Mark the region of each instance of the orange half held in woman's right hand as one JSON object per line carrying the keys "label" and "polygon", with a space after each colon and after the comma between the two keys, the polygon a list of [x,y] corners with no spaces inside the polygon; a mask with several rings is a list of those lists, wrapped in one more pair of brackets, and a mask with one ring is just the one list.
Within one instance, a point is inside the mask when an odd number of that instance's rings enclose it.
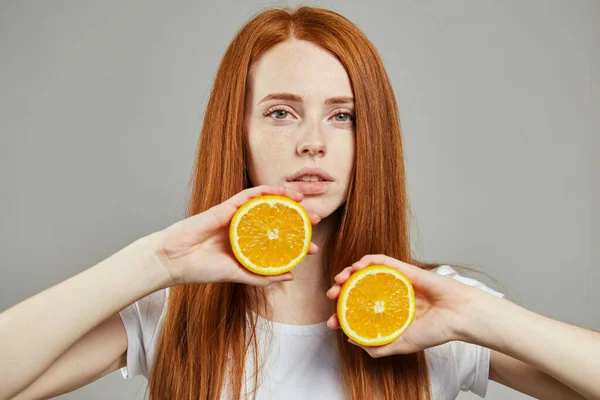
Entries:
{"label": "orange half held in woman's right hand", "polygon": [[278,275],[290,271],[300,263],[307,255],[310,247],[312,235],[312,226],[308,213],[300,204],[289,198],[282,196],[267,195],[252,199],[237,210],[230,223],[230,241],[233,252],[238,261],[247,269],[257,274],[264,275]]}

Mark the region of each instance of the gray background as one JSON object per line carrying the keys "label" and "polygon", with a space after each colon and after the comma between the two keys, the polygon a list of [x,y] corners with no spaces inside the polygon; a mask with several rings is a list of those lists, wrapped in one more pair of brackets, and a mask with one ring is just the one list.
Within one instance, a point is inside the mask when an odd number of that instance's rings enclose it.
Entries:
{"label": "gray background", "polygon": [[[599,158],[597,152],[599,136],[600,1],[494,1],[381,1],[321,1],[313,4],[337,10],[361,27],[379,49],[390,75],[401,107],[410,193],[415,217],[414,247],[424,259],[470,264],[498,279],[507,295],[528,308],[557,319],[600,330],[599,249]],[[96,263],[138,237],[157,230],[181,218],[201,119],[212,79],[224,49],[248,14],[272,3],[240,1],[153,2],[145,1],[3,1],[0,7],[0,309],[4,309]],[[118,371],[61,399],[142,399],[145,380],[123,381]],[[523,395],[491,382],[488,394],[489,399],[525,399]],[[461,399],[477,397],[466,393]]]}

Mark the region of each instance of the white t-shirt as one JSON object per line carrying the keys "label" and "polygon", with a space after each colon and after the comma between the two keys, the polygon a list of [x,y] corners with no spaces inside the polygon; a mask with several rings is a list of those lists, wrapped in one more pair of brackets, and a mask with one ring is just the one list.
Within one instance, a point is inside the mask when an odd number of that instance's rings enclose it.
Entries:
{"label": "white t-shirt", "polygon": [[[268,321],[258,317],[259,355],[267,359],[259,377],[258,399],[343,399],[343,394],[334,332],[326,326],[326,322],[310,325],[290,325]],[[470,391],[485,398],[488,382],[490,350],[480,346],[463,342],[453,341],[425,350],[433,400],[454,400],[461,391]],[[121,369],[123,377],[127,379],[140,374],[148,378],[148,373],[151,369],[157,344],[156,340],[166,312],[169,289],[163,289],[140,299],[120,312],[128,337],[127,366]],[[501,293],[495,291],[476,280],[462,276],[449,266],[444,265],[434,269],[438,274],[452,278],[503,298]],[[253,357],[247,357],[246,374],[251,378],[253,370]],[[253,379],[247,379],[248,385],[253,384]],[[270,343],[268,349],[260,343]],[[267,336],[266,330],[273,333]],[[252,388],[247,386],[247,392]]]}

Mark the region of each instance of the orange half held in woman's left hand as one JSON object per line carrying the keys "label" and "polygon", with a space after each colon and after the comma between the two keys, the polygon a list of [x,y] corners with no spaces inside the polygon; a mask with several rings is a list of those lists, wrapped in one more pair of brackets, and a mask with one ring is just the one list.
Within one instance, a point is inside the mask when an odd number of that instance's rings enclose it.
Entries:
{"label": "orange half held in woman's left hand", "polygon": [[394,268],[382,265],[371,265],[352,274],[342,287],[338,298],[337,311],[339,322],[342,329],[350,339],[364,346],[377,346],[390,343],[398,339],[413,321],[416,313],[416,303],[414,291],[411,283],[407,277]]}

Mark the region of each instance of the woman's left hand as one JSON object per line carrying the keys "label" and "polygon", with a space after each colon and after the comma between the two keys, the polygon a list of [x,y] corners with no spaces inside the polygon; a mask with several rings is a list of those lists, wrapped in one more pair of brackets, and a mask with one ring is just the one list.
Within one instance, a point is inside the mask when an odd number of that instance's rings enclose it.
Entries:
{"label": "woman's left hand", "polygon": [[[346,268],[335,277],[335,284],[328,290],[327,295],[330,299],[337,299],[342,285],[349,279],[352,273],[373,264],[381,264],[395,268],[405,275],[412,283],[416,298],[416,318],[398,340],[382,346],[362,346],[350,340],[354,344],[361,347],[373,357],[382,357],[395,354],[406,354],[413,353],[454,340],[463,340],[469,303],[480,293],[485,294],[479,290],[447,277],[419,268],[384,255],[367,255],[351,266]],[[328,326],[333,329],[341,328],[336,313],[328,321]]]}

